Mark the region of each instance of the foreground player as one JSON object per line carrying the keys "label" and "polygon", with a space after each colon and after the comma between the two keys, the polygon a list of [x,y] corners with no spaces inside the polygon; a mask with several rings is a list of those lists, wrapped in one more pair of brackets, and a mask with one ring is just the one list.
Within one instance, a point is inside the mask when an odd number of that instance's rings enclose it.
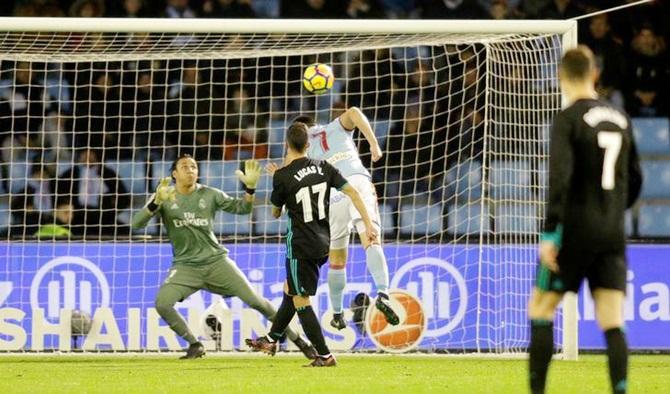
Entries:
{"label": "foreground player", "polygon": [[631,131],[631,124],[627,115],[602,101],[597,100],[594,85],[597,78],[593,55],[588,48],[581,46],[565,53],[559,68],[561,87],[569,102],[569,106],[555,116],[551,137],[549,196],[546,218],[539,251],[540,261],[536,281],[529,304],[529,317],[531,321],[530,362],[529,378],[532,393],[543,393],[549,364],[553,353],[553,323],[555,310],[565,291],[577,292],[584,278],[588,280],[595,304],[597,321],[606,338],[611,385],[613,393],[625,393],[627,385],[627,347],[623,327],[623,304],[625,293],[627,266],[625,255],[624,211],[634,203],[638,196],[642,182],[638,159]]}
{"label": "foreground player", "polygon": [[281,337],[296,312],[307,336],[314,345],[319,355],[309,366],[318,367],[336,366],[336,361],[326,345],[318,319],[311,307],[309,296],[315,295],[318,283],[319,269],[327,260],[330,237],[330,231],[328,217],[331,187],[340,190],[351,199],[352,203],[359,212],[366,232],[367,242],[372,243],[376,241],[377,234],[360,195],[342,176],[338,170],[325,161],[310,159],[305,155],[308,144],[308,126],[299,122],[294,122],[289,128],[287,134],[287,155],[282,168],[278,169],[274,165],[269,172],[273,173],[273,190],[271,196],[274,217],[279,218],[284,205],[288,212],[288,227],[286,240],[287,254],[286,263],[287,279],[284,285],[284,296],[275,320],[268,335],[257,339],[247,339],[246,342],[252,349],[274,355],[277,347],[276,341]]}
{"label": "foreground player", "polygon": [[[228,256],[228,251],[219,244],[212,230],[215,214],[219,210],[242,215],[252,213],[254,193],[261,171],[259,163],[252,160],[245,161],[245,172],[235,171],[246,187],[244,198],[231,198],[220,190],[197,183],[198,169],[196,161],[188,155],[182,155],[172,164],[171,173],[175,181],[175,187],[169,186],[170,177],[163,178],[155,193],[145,207],[133,216],[132,228],[143,228],[155,214],[160,214],[173,248],[173,264],[156,298],[156,310],[175,332],[190,344],[187,353],[182,359],[201,358],[205,353],[204,346],[196,338],[174,305],[202,288],[223,296],[236,296],[252,308],[257,310],[270,320],[274,318],[276,311],[270,302],[255,292],[244,275]],[[287,335],[309,359],[317,357],[314,348],[303,340],[293,330],[288,330]]]}
{"label": "foreground player", "polygon": [[[382,158],[382,153],[368,119],[357,107],[351,107],[340,116],[327,125],[318,125],[311,118],[302,116],[294,120],[309,125],[310,147],[307,153],[308,157],[327,161],[339,170],[347,180],[360,194],[370,215],[376,232],[380,233],[380,220],[376,192],[369,173],[360,160],[358,151],[353,140],[353,129],[359,129],[369,143],[373,162]],[[385,256],[379,241],[369,242],[360,216],[353,206],[351,199],[339,192],[332,194],[330,217],[331,238],[330,245],[330,262],[328,276],[329,292],[334,311],[334,315],[330,325],[341,330],[347,326],[343,316],[343,294],[346,283],[346,274],[345,267],[351,228],[355,226],[366,255],[366,264],[375,283],[378,295],[375,305],[384,315],[389,324],[398,325],[399,318],[392,308],[388,296],[389,275]]]}

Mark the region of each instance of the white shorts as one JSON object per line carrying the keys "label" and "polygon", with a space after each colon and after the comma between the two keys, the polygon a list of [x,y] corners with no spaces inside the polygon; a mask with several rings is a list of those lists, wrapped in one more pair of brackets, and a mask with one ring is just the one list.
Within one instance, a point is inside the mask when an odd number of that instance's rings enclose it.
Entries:
{"label": "white shorts", "polygon": [[[343,193],[333,189],[331,193],[329,216],[331,247],[333,249],[339,249],[342,247],[334,247],[342,244],[338,243],[334,244],[332,242],[349,236],[353,227],[355,226],[359,234],[365,232],[365,227],[359,213],[353,204],[350,198]],[[380,218],[376,193],[375,188],[371,181],[367,176],[361,175],[353,175],[346,178],[348,183],[358,191],[364,203],[372,222],[380,232]]]}

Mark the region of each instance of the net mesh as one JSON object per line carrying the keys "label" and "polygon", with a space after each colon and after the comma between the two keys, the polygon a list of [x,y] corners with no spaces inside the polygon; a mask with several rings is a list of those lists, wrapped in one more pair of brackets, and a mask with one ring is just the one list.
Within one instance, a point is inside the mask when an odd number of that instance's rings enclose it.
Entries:
{"label": "net mesh", "polygon": [[[427,326],[418,348],[425,350],[508,352],[524,351],[529,339],[525,310],[535,268],[535,250],[544,204],[549,121],[561,105],[555,69],[561,54],[560,35],[359,34],[220,34],[0,33],[0,228],[5,229],[0,246],[0,314],[16,308],[26,316],[5,315],[28,334],[22,344],[10,332],[0,332],[6,351],[63,347],[57,335],[34,328],[58,323],[62,310],[79,309],[94,316],[93,320],[106,327],[117,326],[119,336],[89,335],[88,349],[125,350],[179,348],[182,343],[170,335],[153,310],[154,297],[171,264],[171,248],[159,222],[153,220],[145,230],[130,229],[130,214],[141,207],[179,153],[192,153],[199,162],[200,182],[240,197],[244,190],[234,174],[246,158],[279,163],[284,152],[283,137],[287,122],[298,114],[312,115],[325,124],[353,105],[367,114],[385,157],[372,164],[367,141],[355,132],[355,139],[378,193],[383,234],[392,287],[407,290],[422,302]],[[255,288],[277,305],[281,297],[285,254],[280,241],[286,223],[270,217],[271,178],[263,175],[257,191],[253,216],[237,216],[220,213],[213,229]],[[199,292],[178,306],[200,335],[208,329],[201,319],[216,309],[231,323],[223,347],[240,347],[240,340],[267,327],[257,313],[249,313],[240,301]],[[375,293],[362,248],[354,242],[350,248],[345,306],[350,306],[358,292]],[[337,78],[332,91],[316,97],[301,89],[302,69],[316,61],[331,65]],[[369,338],[350,327],[343,332],[327,332],[332,347],[340,350],[372,348]],[[327,286],[322,280],[314,303],[327,328],[329,304]],[[402,326],[390,337],[411,341],[415,335],[409,326]]]}

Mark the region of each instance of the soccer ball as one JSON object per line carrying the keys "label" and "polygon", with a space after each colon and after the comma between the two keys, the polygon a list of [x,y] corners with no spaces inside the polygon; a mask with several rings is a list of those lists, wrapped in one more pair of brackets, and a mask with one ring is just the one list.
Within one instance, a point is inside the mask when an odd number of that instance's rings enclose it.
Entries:
{"label": "soccer ball", "polygon": [[332,88],[335,77],[334,77],[332,69],[328,65],[317,63],[308,66],[305,70],[303,76],[303,85],[308,92],[315,94],[323,94]]}
{"label": "soccer ball", "polygon": [[84,311],[76,310],[71,311],[71,336],[78,336],[87,335],[90,331],[92,325],[92,321],[90,315]]}

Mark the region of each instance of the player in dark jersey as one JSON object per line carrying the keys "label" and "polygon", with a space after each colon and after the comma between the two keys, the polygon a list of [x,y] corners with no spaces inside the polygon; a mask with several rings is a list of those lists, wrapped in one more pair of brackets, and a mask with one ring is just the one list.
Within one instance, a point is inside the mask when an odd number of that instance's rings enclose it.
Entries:
{"label": "player in dark jersey", "polygon": [[531,322],[530,361],[530,386],[532,393],[544,393],[546,376],[553,351],[553,323],[555,310],[566,291],[577,292],[583,280],[587,279],[595,302],[597,322],[605,335],[612,388],[613,393],[625,393],[627,384],[627,347],[623,330],[623,304],[625,293],[627,266],[625,256],[624,210],[632,205],[638,197],[642,181],[630,120],[626,114],[597,98],[594,86],[597,76],[593,55],[588,48],[581,46],[566,52],[560,64],[559,75],[562,90],[570,105],[555,116],[551,137],[549,189],[549,200],[539,252],[540,262],[528,309]]}
{"label": "player in dark jersey", "polygon": [[278,342],[296,312],[307,336],[315,347],[319,355],[309,366],[319,367],[336,366],[336,361],[326,345],[318,319],[311,307],[309,296],[315,295],[318,283],[319,269],[328,259],[330,240],[329,212],[330,190],[333,186],[349,197],[360,214],[366,229],[366,235],[371,243],[376,242],[378,235],[359,193],[348,183],[337,169],[325,161],[309,159],[306,155],[308,144],[308,127],[304,123],[294,122],[287,131],[287,155],[282,168],[272,165],[268,166],[268,172],[273,174],[273,190],[271,196],[273,207],[273,216],[280,218],[284,205],[288,213],[288,228],[286,238],[287,255],[286,260],[287,279],[284,285],[284,298],[268,335],[255,339],[247,339],[246,342],[252,349],[274,355]]}
{"label": "player in dark jersey", "polygon": [[[228,250],[220,245],[212,230],[215,213],[220,210],[241,215],[251,214],[253,204],[253,194],[261,172],[258,162],[249,159],[245,164],[245,171],[235,171],[247,188],[243,198],[230,197],[220,190],[197,183],[198,169],[196,161],[188,155],[182,155],[173,163],[171,173],[176,185],[169,186],[171,179],[167,177],[161,180],[156,192],[145,206],[133,216],[132,228],[143,228],[153,216],[160,215],[173,248],[173,264],[156,297],[156,310],[175,332],[190,344],[184,359],[201,358],[205,353],[204,346],[197,339],[184,320],[174,307],[175,303],[183,300],[198,290],[203,289],[225,296],[236,296],[252,308],[257,310],[269,319],[274,318],[276,311],[270,302],[254,291],[247,279],[228,254]],[[316,358],[315,349],[290,329],[286,334],[309,359]]]}

